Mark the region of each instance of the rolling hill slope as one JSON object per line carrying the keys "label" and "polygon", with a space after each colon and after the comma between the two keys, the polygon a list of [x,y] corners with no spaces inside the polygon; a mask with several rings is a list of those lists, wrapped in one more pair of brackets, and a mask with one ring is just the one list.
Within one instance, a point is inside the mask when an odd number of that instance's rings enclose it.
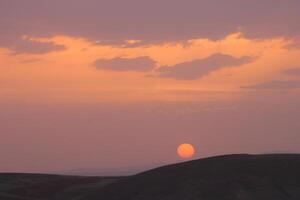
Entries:
{"label": "rolling hill slope", "polygon": [[93,194],[86,196],[85,200],[103,199],[108,200],[202,200],[251,200],[283,200],[285,199],[300,200],[300,155],[228,155],[203,159],[162,167],[120,180],[105,187]]}
{"label": "rolling hill slope", "polygon": [[239,155],[230,155],[213,157],[176,164],[161,167],[132,176],[124,177],[90,177],[68,176],[33,174],[0,174],[0,200],[112,200],[300,200],[300,154],[251,155],[241,154]]}

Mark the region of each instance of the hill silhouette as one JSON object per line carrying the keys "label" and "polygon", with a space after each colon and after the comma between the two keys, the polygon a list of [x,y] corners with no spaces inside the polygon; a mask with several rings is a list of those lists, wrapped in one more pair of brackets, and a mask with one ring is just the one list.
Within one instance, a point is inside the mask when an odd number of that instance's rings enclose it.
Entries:
{"label": "hill silhouette", "polygon": [[[32,200],[37,199],[53,199],[110,200],[216,200],[300,200],[300,154],[294,154],[252,155],[239,154],[213,157],[165,166],[141,173],[133,176],[123,177],[74,177],[60,176],[66,181],[57,181],[55,185],[56,189],[47,182],[40,182],[39,187],[31,187],[32,193],[36,193],[41,192],[42,196],[36,196],[24,195],[30,186],[30,184],[24,183],[19,187],[12,183],[15,179],[11,179],[10,183],[16,188],[8,190],[1,190],[0,194],[10,195],[11,198]],[[8,183],[2,181],[3,173],[0,177],[0,187]],[[19,174],[15,178],[23,176]],[[35,175],[32,175],[32,183]],[[47,189],[52,191],[47,193]],[[44,192],[41,188],[45,188]]]}

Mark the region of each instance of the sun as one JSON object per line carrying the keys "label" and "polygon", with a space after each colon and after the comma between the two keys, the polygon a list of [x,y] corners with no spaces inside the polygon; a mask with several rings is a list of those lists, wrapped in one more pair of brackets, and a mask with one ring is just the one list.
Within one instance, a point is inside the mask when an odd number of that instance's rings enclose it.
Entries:
{"label": "sun", "polygon": [[180,144],[177,149],[177,152],[178,156],[184,159],[187,159],[193,157],[193,156],[195,153],[195,149],[193,145],[188,143],[182,143],[184,144]]}

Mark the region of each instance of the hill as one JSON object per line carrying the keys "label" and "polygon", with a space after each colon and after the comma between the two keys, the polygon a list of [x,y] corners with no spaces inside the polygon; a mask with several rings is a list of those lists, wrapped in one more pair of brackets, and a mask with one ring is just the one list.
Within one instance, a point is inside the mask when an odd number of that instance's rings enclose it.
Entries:
{"label": "hill", "polygon": [[300,200],[300,155],[296,154],[260,155],[251,155],[241,154],[239,155],[230,155],[213,157],[176,164],[161,167],[132,176],[124,177],[86,177],[31,174],[0,174],[0,199],[7,200],[76,200],[187,200]]}
{"label": "hill", "polygon": [[282,200],[287,199],[296,200],[300,200],[300,155],[227,155],[197,160],[158,168],[130,177],[120,180],[105,187],[95,193],[85,197],[85,200],[103,199],[108,200],[202,200]]}
{"label": "hill", "polygon": [[70,199],[79,198],[87,193],[91,193],[92,191],[96,190],[119,179],[121,177],[93,177],[71,176],[40,174],[18,173],[0,173],[0,200],[39,200]]}

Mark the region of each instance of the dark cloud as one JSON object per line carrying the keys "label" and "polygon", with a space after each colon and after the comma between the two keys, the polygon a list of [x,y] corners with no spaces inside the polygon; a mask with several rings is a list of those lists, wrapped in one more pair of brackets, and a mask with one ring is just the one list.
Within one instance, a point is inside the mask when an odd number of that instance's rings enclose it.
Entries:
{"label": "dark cloud", "polygon": [[236,66],[244,64],[252,61],[253,59],[249,57],[235,58],[228,55],[218,54],[216,54],[204,59],[200,59],[188,62],[182,63],[172,66],[164,66],[160,68],[159,69],[159,76],[181,80],[191,80],[201,78],[201,77],[206,75],[213,71],[215,71],[222,68],[232,66]]}
{"label": "dark cloud", "polygon": [[22,53],[41,54],[46,53],[53,51],[57,51],[64,50],[65,48],[65,46],[61,45],[57,45],[50,42],[40,42],[23,39],[19,40],[17,40],[11,45],[11,49],[15,54]]}
{"label": "dark cloud", "polygon": [[293,68],[295,69],[290,69],[285,71],[286,74],[290,75],[294,75],[299,76],[300,74],[300,68]]}
{"label": "dark cloud", "polygon": [[300,81],[286,81],[274,80],[276,81],[272,81],[259,84],[250,86],[243,87],[243,88],[250,89],[256,89],[258,90],[263,89],[280,90],[298,89],[300,89]]}
{"label": "dark cloud", "polygon": [[110,40],[99,40],[95,42],[96,44],[101,45],[105,45],[112,46],[120,48],[133,48],[142,46],[147,45],[150,43],[146,41],[139,41],[131,43],[126,40],[117,40],[112,39]]}
{"label": "dark cloud", "polygon": [[50,35],[61,34],[84,37],[92,40],[123,41],[129,39],[137,39],[150,42],[161,41],[179,40],[198,37],[219,38],[241,29],[248,37],[263,38],[274,36],[292,36],[299,35],[300,31],[300,25],[299,21],[300,15],[300,1],[296,0],[275,1],[273,0],[253,0],[249,1],[233,0],[219,1],[221,0],[188,0],[184,1],[180,0],[154,0],[150,1],[146,0],[128,0],[124,1],[116,0],[43,0],[45,1],[31,0],[22,1],[16,0],[0,0],[0,28],[1,34],[0,41],[0,45],[5,45],[9,44],[22,35],[46,36]]}
{"label": "dark cloud", "polygon": [[98,67],[96,68],[99,69],[105,70],[120,71],[148,71],[154,68],[155,66],[155,62],[151,59],[150,58],[145,56],[146,57],[128,58],[124,58],[104,59],[99,59],[94,62],[94,66]]}

